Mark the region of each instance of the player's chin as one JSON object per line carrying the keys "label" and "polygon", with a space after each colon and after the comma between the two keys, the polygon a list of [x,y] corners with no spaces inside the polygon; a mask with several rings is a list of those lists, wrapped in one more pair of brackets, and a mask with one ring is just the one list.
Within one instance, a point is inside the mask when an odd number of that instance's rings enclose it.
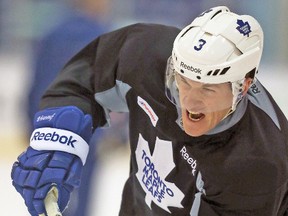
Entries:
{"label": "player's chin", "polygon": [[209,131],[210,130],[208,130],[205,128],[197,128],[197,129],[189,127],[190,126],[185,126],[185,122],[183,125],[185,133],[193,137],[199,137],[203,135]]}

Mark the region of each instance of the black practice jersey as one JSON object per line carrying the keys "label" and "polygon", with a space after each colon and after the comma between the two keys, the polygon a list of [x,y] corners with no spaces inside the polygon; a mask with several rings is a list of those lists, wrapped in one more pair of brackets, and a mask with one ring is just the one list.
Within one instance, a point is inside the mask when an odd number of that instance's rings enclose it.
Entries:
{"label": "black practice jersey", "polygon": [[284,215],[288,207],[287,182],[288,178],[287,149],[288,127],[287,120],[266,89],[257,81],[238,105],[236,111],[221,122],[209,133],[200,137],[190,137],[183,131],[181,123],[181,112],[166,98],[164,81],[166,62],[171,54],[173,42],[179,30],[175,28],[161,25],[147,24],[135,24],[98,37],[70,60],[43,96],[41,103],[41,108],[70,105],[76,105],[86,113],[90,113],[93,117],[95,128],[104,126],[109,123],[109,112],[129,112],[131,160],[130,165],[130,174],[124,187],[121,208],[119,215],[124,216],[164,216],[168,215],[187,216],[241,215],[268,216]]}

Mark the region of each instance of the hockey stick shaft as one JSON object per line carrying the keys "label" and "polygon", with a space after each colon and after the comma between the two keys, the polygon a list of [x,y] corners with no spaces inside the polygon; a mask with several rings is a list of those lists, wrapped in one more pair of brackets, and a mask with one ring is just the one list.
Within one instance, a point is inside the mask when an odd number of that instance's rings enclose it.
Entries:
{"label": "hockey stick shaft", "polygon": [[[58,199],[58,188],[57,190],[56,186],[53,186],[48,193],[44,201],[45,207],[47,214],[47,216],[62,216],[61,211],[60,213],[59,207],[57,203]],[[44,212],[43,214],[39,214],[39,216],[45,216]]]}

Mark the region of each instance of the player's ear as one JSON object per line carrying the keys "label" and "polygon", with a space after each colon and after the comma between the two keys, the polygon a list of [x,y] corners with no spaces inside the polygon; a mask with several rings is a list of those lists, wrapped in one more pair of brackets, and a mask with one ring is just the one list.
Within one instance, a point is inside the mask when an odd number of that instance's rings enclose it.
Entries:
{"label": "player's ear", "polygon": [[244,96],[244,94],[245,96],[248,91],[253,82],[253,79],[249,77],[247,78],[245,78],[242,88],[243,97]]}

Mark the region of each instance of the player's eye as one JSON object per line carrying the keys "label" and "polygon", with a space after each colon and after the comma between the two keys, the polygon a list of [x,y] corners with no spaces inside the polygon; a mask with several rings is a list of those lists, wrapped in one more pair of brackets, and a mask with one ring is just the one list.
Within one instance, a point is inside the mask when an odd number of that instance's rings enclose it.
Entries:
{"label": "player's eye", "polygon": [[187,82],[185,78],[181,77],[180,80],[181,78],[181,82],[187,85],[189,85],[189,83]]}
{"label": "player's eye", "polygon": [[183,76],[179,75],[178,74],[178,79],[180,83],[185,85],[190,86],[188,82]]}
{"label": "player's eye", "polygon": [[203,89],[206,91],[211,92],[215,92],[215,89],[212,87],[204,87]]}

